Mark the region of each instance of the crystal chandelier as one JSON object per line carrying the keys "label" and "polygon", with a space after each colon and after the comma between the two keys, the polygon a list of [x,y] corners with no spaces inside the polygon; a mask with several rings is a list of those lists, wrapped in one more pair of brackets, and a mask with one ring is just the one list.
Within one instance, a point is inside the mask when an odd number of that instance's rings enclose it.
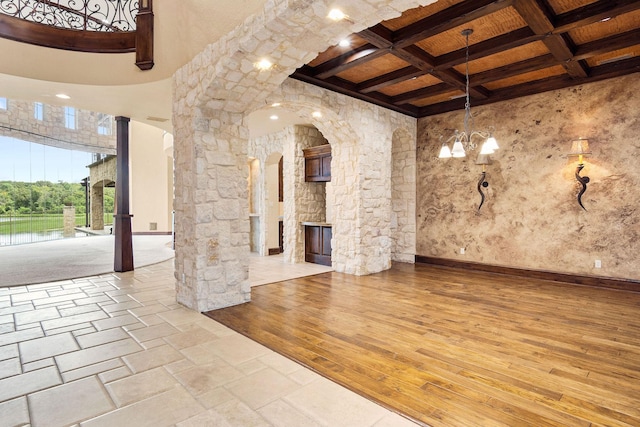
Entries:
{"label": "crystal chandelier", "polygon": [[[492,135],[492,131],[477,131],[472,129],[473,125],[473,118],[471,114],[471,110],[469,90],[469,36],[473,33],[473,29],[464,29],[461,33],[466,39],[466,56],[465,60],[466,68],[465,74],[466,78],[466,88],[465,92],[466,100],[465,104],[464,131],[460,132],[456,129],[454,134],[442,143],[442,146],[439,154],[439,158],[461,158],[466,156],[466,152],[475,150],[478,145],[478,141],[482,142],[480,154],[485,155],[493,154],[499,147],[496,140]],[[453,140],[453,145],[449,149],[449,143]]]}

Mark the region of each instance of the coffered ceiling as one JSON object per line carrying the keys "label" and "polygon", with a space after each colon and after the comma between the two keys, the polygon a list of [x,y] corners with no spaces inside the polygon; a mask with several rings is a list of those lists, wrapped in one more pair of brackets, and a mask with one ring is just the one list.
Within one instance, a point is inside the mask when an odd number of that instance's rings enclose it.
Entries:
{"label": "coffered ceiling", "polygon": [[321,53],[312,61],[295,72],[293,78],[345,94],[416,117],[422,117],[463,108],[465,103],[466,41],[461,30],[470,29],[474,31],[469,37],[469,68],[471,105],[480,105],[624,75],[640,71],[640,1],[614,0],[439,0],[434,4],[409,10],[397,18],[383,22],[348,37],[350,47],[333,46]]}

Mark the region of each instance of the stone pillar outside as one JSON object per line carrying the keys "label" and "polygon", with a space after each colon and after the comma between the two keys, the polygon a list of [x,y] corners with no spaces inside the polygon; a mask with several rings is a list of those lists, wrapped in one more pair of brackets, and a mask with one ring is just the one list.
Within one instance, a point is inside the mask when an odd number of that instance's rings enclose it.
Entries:
{"label": "stone pillar outside", "polygon": [[63,206],[63,237],[67,238],[68,237],[75,237],[75,206]]}
{"label": "stone pillar outside", "polygon": [[92,230],[104,230],[104,210],[103,193],[104,191],[102,183],[98,184],[94,184],[91,188],[90,195],[91,227]]}
{"label": "stone pillar outside", "polygon": [[242,124],[242,114],[234,114],[221,111],[208,112],[208,117],[202,117],[199,109],[193,109],[190,115],[174,115],[175,194],[176,243],[175,270],[177,301],[192,309],[202,312],[250,301],[250,287],[248,279],[249,259],[249,229],[247,179],[248,175],[247,160],[248,131]]}

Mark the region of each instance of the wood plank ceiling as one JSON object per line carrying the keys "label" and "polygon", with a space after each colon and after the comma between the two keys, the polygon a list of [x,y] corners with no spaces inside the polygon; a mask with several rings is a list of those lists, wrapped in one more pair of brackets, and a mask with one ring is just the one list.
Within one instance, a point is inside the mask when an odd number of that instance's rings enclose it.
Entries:
{"label": "wood plank ceiling", "polygon": [[397,18],[383,22],[349,37],[350,47],[334,46],[319,54],[313,61],[297,70],[291,77],[416,117],[423,117],[464,108],[466,42],[461,30],[473,29],[469,38],[470,105],[480,105],[630,74],[640,71],[640,0],[439,0],[434,4],[409,10]]}

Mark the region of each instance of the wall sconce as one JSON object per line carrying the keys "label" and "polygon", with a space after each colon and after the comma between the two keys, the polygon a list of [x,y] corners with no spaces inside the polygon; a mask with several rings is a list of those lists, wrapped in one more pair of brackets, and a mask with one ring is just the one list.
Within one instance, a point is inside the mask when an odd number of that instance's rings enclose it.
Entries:
{"label": "wall sconce", "polygon": [[587,183],[591,182],[589,176],[580,176],[580,172],[584,167],[583,157],[587,155],[590,155],[588,139],[580,138],[572,141],[571,151],[567,156],[578,156],[578,164],[576,168],[575,174],[576,180],[580,183],[582,187],[578,193],[577,198],[579,204],[582,209],[587,211],[582,202],[582,196],[586,191],[587,187]]}
{"label": "wall sconce", "polygon": [[487,188],[489,185],[488,181],[486,181],[486,165],[491,165],[491,160],[489,154],[484,154],[481,152],[477,157],[475,164],[482,165],[482,173],[477,185],[477,190],[480,194],[481,200],[477,211],[479,212],[484,203],[485,199],[485,195],[481,188]]}

